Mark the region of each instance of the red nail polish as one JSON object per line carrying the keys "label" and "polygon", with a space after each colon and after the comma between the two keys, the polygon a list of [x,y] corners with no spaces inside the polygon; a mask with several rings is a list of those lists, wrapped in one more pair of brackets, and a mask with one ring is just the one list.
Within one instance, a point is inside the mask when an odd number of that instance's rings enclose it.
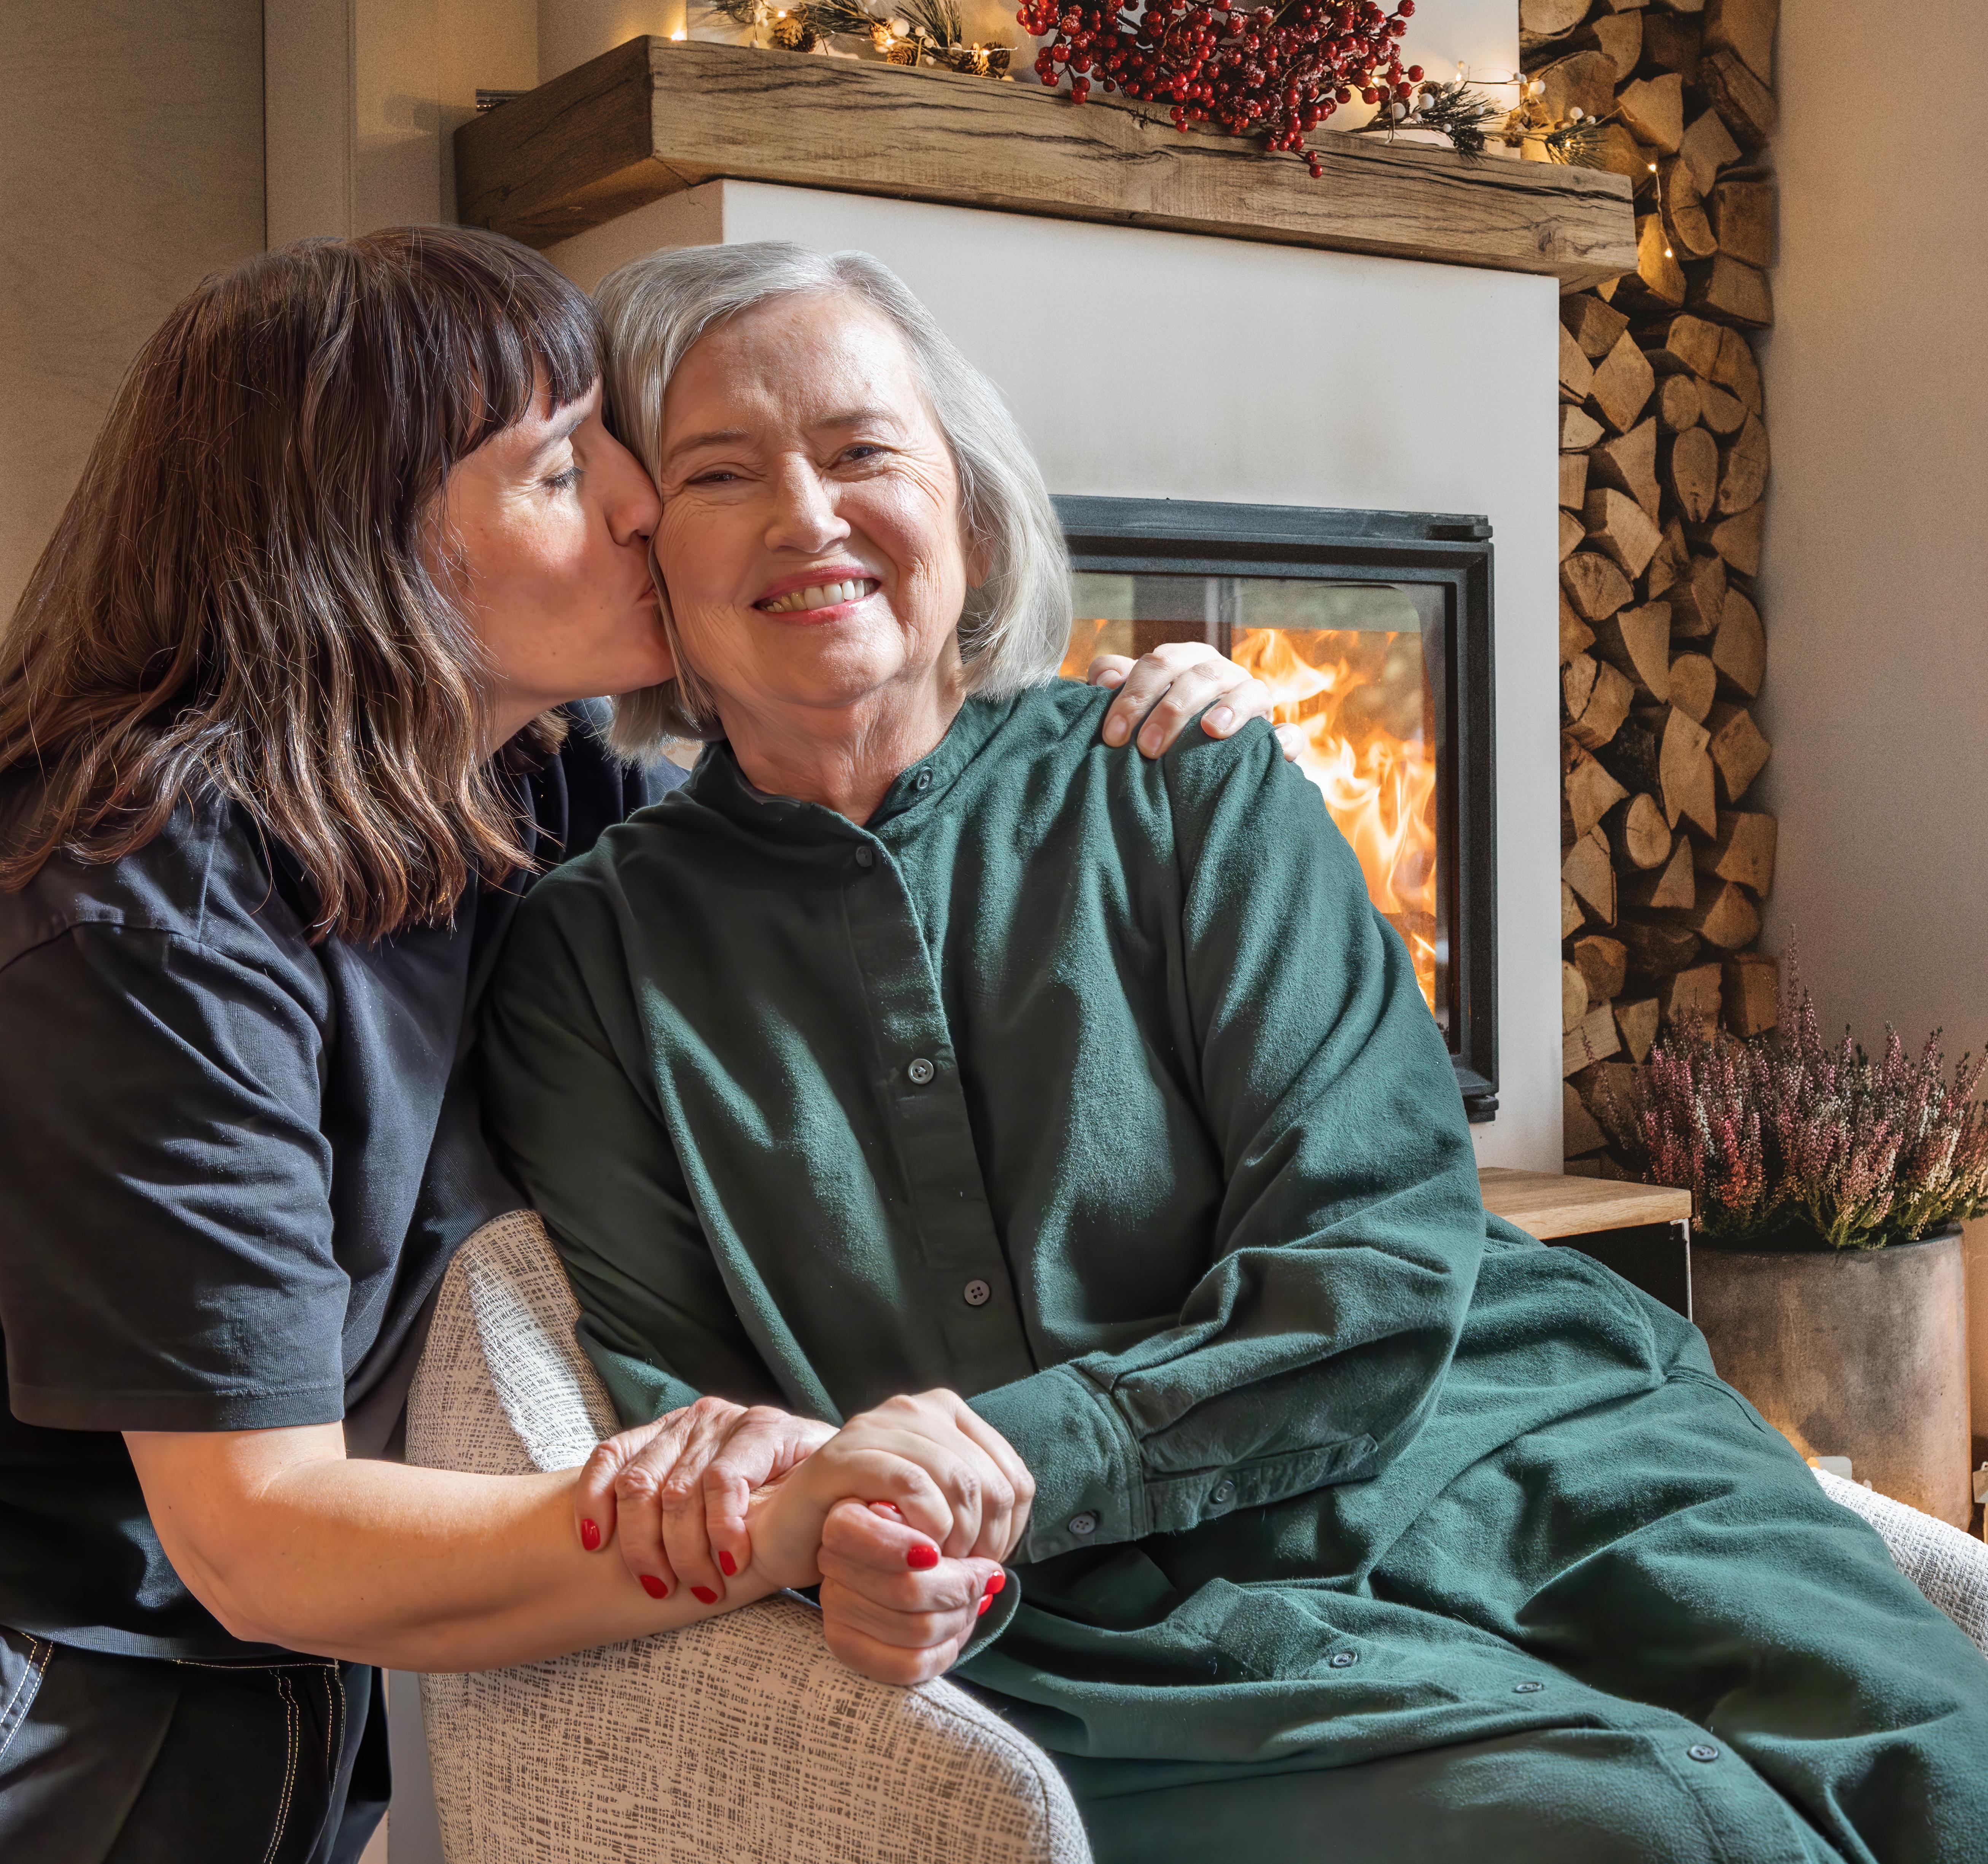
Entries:
{"label": "red nail polish", "polygon": [[984,1615],[989,1608],[992,1602],[992,1595],[989,1593],[982,1596],[976,1608],[976,1615]]}
{"label": "red nail polish", "polygon": [[717,1603],[718,1595],[711,1589],[700,1585],[691,1588],[694,1596],[702,1602],[708,1605]]}
{"label": "red nail polish", "polygon": [[920,1571],[929,1570],[938,1565],[940,1557],[937,1549],[928,1544],[922,1544],[915,1546],[907,1552],[907,1564],[911,1569]]}
{"label": "red nail polish", "polygon": [[998,1594],[1003,1589],[1006,1582],[1004,1571],[997,1570],[988,1580],[985,1590],[986,1595],[990,1597]]}
{"label": "red nail polish", "polygon": [[718,1554],[718,1561],[723,1573],[728,1577],[735,1576],[737,1568],[735,1559],[729,1551],[720,1551]]}
{"label": "red nail polish", "polygon": [[580,1524],[580,1536],[583,1549],[590,1552],[597,1551],[601,1544],[600,1531],[597,1524],[590,1518],[582,1520]]}
{"label": "red nail polish", "polygon": [[660,1600],[668,1598],[668,1588],[659,1578],[649,1575],[641,1575],[639,1581],[644,1592],[652,1598]]}

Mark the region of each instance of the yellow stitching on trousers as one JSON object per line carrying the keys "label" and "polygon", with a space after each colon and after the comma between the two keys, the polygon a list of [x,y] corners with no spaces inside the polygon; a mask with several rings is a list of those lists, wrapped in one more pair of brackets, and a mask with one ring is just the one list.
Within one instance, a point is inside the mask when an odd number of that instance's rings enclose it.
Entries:
{"label": "yellow stitching on trousers", "polygon": [[0,1741],[0,1760],[3,1758],[29,1712],[55,1647],[52,1642],[39,1639],[27,1634],[29,1647],[29,1665],[4,1709],[0,1710],[0,1721],[4,1723],[32,1679],[36,1690],[22,1705],[19,1719],[8,1730],[5,1740]]}
{"label": "yellow stitching on trousers", "polygon": [[263,1864],[272,1864],[286,1829],[287,1820],[299,1762],[299,1709],[287,1678],[279,1676],[274,1680],[285,1707],[288,1756],[286,1778],[276,1825]]}

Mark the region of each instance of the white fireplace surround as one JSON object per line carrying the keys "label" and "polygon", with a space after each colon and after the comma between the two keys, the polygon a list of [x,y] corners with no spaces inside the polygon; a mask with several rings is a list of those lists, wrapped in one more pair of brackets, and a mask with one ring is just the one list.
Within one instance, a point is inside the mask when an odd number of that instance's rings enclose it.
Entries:
{"label": "white fireplace surround", "polygon": [[627,259],[668,247],[775,238],[871,252],[896,270],[1011,402],[1056,492],[1484,513],[1494,526],[1500,1106],[1496,1121],[1473,1128],[1480,1162],[1557,1171],[1560,1159],[1557,768],[1557,283],[1547,278],[729,181],[664,197],[548,249],[548,256],[584,289]]}

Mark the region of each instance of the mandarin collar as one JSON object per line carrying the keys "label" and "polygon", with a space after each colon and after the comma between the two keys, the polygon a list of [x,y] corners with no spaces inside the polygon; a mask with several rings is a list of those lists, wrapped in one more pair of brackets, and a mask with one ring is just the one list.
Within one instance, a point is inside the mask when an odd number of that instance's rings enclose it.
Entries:
{"label": "mandarin collar", "polygon": [[857,824],[823,806],[759,791],[746,778],[729,742],[719,739],[708,746],[682,789],[683,793],[746,825],[795,834],[806,840],[824,836],[867,841],[888,826],[942,807],[954,782],[977,756],[1013,710],[1013,699],[989,701],[969,695],[938,746],[898,773],[867,824]]}

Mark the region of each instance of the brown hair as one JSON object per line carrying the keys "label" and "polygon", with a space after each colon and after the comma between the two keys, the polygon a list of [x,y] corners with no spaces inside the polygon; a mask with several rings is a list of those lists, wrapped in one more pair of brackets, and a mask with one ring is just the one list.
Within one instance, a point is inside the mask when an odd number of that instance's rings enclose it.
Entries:
{"label": "brown hair", "polygon": [[[45,790],[19,842],[0,852],[0,887],[21,888],[59,850],[88,862],[114,861],[158,835],[184,795],[205,782],[238,803],[303,866],[316,894],[316,933],[364,940],[449,917],[474,871],[508,872],[526,862],[516,810],[486,764],[482,650],[424,550],[445,479],[454,465],[528,411],[542,381],[556,406],[582,396],[600,374],[600,325],[591,301],[529,249],[485,232],[433,226],[298,243],[204,281],[146,343],[122,385],[78,485],[0,642],[0,766],[37,765]],[[545,719],[539,741],[556,743],[556,722]]]}

